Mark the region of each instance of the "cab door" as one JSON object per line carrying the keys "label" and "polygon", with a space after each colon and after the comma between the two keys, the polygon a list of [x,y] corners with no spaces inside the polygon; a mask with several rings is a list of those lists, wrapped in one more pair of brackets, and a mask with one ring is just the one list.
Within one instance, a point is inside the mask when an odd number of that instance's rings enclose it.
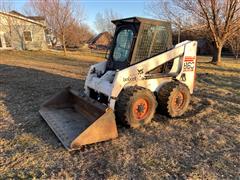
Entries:
{"label": "cab door", "polygon": [[124,25],[122,26],[121,26],[116,30],[113,42],[113,44],[109,58],[108,64],[108,68],[107,69],[115,70],[118,69],[120,70],[125,68],[129,66],[130,64],[132,53],[133,51],[136,38],[136,27],[135,29],[134,25]]}

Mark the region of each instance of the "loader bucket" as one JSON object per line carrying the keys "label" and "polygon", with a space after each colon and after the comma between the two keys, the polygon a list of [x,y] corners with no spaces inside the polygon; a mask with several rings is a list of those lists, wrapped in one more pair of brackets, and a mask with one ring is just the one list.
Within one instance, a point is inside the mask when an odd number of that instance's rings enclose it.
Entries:
{"label": "loader bucket", "polygon": [[39,111],[41,115],[48,124],[65,147],[66,149],[71,150],[79,149],[83,145],[104,141],[115,138],[118,136],[114,113],[113,114],[113,110],[102,104],[93,100],[88,97],[79,95],[76,91],[71,90],[70,88],[66,88],[66,89],[59,93],[43,104]]}

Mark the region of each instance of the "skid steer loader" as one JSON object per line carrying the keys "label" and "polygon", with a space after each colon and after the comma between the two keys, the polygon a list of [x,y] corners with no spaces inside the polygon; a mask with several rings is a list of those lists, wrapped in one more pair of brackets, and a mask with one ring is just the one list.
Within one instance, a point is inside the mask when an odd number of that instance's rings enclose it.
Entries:
{"label": "skid steer loader", "polygon": [[63,144],[69,150],[79,149],[81,146],[111,139],[116,138],[118,134],[115,119],[124,123],[134,128],[141,126],[150,122],[154,115],[156,110],[171,117],[177,117],[182,115],[187,109],[190,100],[190,96],[193,92],[195,79],[197,42],[193,41],[185,41],[174,46],[172,44],[171,24],[168,22],[136,17],[122,19],[112,21],[116,26],[112,47],[107,61],[101,62],[91,66],[85,81],[84,93],[67,88],[53,97],[41,106],[40,113]]}

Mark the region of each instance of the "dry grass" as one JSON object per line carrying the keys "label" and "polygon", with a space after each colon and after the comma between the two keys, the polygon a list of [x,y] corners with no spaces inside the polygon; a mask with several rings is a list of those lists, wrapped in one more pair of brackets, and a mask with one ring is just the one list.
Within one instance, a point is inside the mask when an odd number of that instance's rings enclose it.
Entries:
{"label": "dry grass", "polygon": [[162,178],[173,179],[178,178],[187,179],[214,179],[239,178],[240,158],[240,63],[230,59],[225,59],[222,67],[213,66],[207,62],[211,58],[205,57],[199,57],[197,87],[188,112],[182,118],[172,119],[157,114],[154,121],[149,125],[138,130],[119,127],[119,138],[112,141],[101,143],[84,152],[78,151],[71,153],[67,152],[37,112],[40,104],[67,85],[71,85],[76,88],[82,88],[87,70],[90,64],[101,59],[80,56],[75,54],[68,57],[52,52],[6,52],[2,51],[0,57],[0,179],[13,178],[39,178],[68,179],[73,178],[80,179],[157,179]]}

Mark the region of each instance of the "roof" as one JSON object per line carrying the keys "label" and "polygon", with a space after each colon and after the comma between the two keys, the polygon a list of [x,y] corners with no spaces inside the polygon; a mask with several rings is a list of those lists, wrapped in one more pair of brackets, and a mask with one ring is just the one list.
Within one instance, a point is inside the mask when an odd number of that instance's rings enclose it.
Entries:
{"label": "roof", "polygon": [[14,10],[13,10],[8,13],[13,14],[14,14],[18,16],[25,17],[26,17],[26,16]]}
{"label": "roof", "polygon": [[42,16],[27,16],[27,18],[37,21],[41,21],[46,19]]}
{"label": "roof", "polygon": [[18,12],[18,11],[13,10],[8,13],[12,14],[26,18],[27,18],[37,21],[41,21],[46,19],[42,16],[26,16]]}
{"label": "roof", "polygon": [[112,23],[116,24],[116,25],[120,23],[126,23],[124,22],[135,23],[142,23],[153,24],[157,24],[157,25],[165,23],[171,24],[171,22],[163,20],[152,19],[148,18],[138,17],[131,17],[127,18],[120,19],[114,20],[112,20]]}
{"label": "roof", "polygon": [[101,36],[106,35],[109,40],[113,37],[107,32],[103,32],[95,36],[88,41],[89,44],[94,44]]}
{"label": "roof", "polygon": [[16,11],[12,11],[8,13],[9,12],[6,12],[0,11],[0,14],[13,17],[14,18],[15,18],[29,22],[40,26],[45,27],[45,26],[44,24],[32,19],[28,17],[23,15],[20,13]]}

